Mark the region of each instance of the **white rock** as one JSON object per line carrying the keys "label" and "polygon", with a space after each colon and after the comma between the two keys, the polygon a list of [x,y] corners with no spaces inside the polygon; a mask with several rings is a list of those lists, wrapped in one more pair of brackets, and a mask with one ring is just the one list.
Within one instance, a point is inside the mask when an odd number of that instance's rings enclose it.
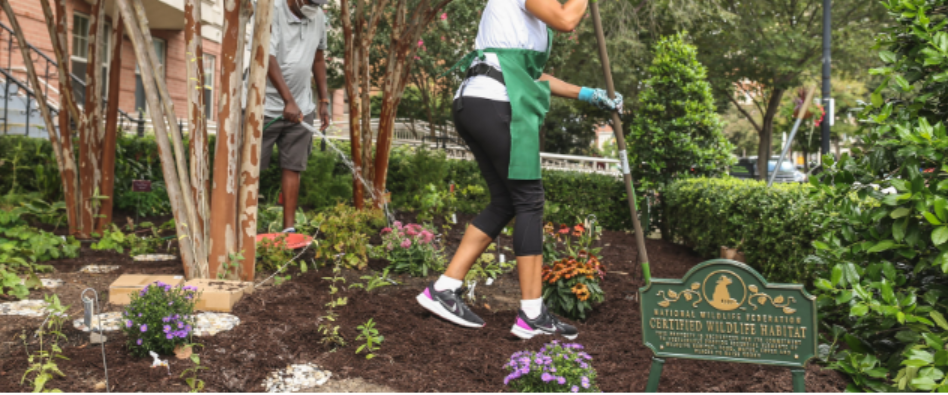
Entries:
{"label": "white rock", "polygon": [[[93,316],[91,322],[93,328],[97,328],[101,327],[101,331],[116,331],[122,329],[122,317],[121,312],[107,312],[109,313],[104,313]],[[73,324],[75,328],[84,332],[88,332],[91,330],[84,325],[84,318],[80,318],[73,321]]]}
{"label": "white rock", "polygon": [[79,272],[90,274],[100,274],[109,273],[114,271],[120,269],[120,266],[116,265],[88,265],[81,268]]}
{"label": "white rock", "polygon": [[239,317],[231,314],[210,312],[203,312],[195,315],[194,335],[200,337],[209,336],[213,336],[221,332],[230,330],[239,325],[240,321]]}
{"label": "white rock", "polygon": [[262,385],[269,393],[284,392],[298,392],[305,389],[320,386],[326,383],[331,378],[331,372],[321,369],[316,365],[309,363],[303,364],[288,365],[286,369],[274,372],[267,377]]}
{"label": "white rock", "polygon": [[48,314],[46,301],[40,300],[22,300],[14,302],[0,303],[0,315],[11,315],[37,317],[41,317]]}

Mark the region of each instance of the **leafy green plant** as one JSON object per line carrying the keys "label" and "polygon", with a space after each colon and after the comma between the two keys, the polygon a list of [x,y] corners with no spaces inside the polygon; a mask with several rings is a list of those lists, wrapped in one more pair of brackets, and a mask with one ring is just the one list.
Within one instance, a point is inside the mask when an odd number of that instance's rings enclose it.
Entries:
{"label": "leafy green plant", "polygon": [[370,292],[379,288],[396,284],[399,282],[389,279],[389,268],[385,268],[382,272],[375,275],[368,275],[359,277],[366,283],[362,284],[357,283],[350,285],[350,288],[364,288],[365,292]]}
{"label": "leafy green plant", "polygon": [[450,217],[450,213],[455,210],[456,203],[456,199],[455,195],[445,188],[441,190],[433,184],[428,184],[422,192],[415,196],[416,207],[418,208],[418,213],[417,220],[422,221],[430,221],[436,217],[443,216],[447,222]]}
{"label": "leafy green plant", "polygon": [[343,336],[339,333],[340,327],[334,324],[338,315],[335,311],[335,308],[347,305],[347,297],[334,297],[339,292],[339,288],[335,283],[340,282],[345,283],[345,279],[342,275],[342,264],[341,259],[335,259],[332,272],[333,277],[323,279],[329,281],[329,289],[330,301],[326,303],[327,311],[326,315],[322,316],[317,319],[318,325],[317,330],[323,338],[319,341],[333,349],[346,346],[346,342]]}
{"label": "leafy green plant", "polygon": [[439,272],[443,270],[444,262],[439,250],[434,245],[435,234],[433,230],[417,224],[408,224],[403,226],[400,221],[394,221],[395,228],[383,228],[381,232],[383,245],[386,251],[386,258],[391,262],[389,266],[394,273],[406,273],[415,277],[427,277],[429,272]]}
{"label": "leafy green plant", "polygon": [[507,261],[502,263],[498,261],[494,253],[496,249],[496,244],[492,243],[488,247],[477,259],[468,272],[464,279],[464,283],[483,281],[490,279],[496,279],[503,274],[512,270],[516,265],[516,261]]}
{"label": "leafy green plant", "polygon": [[380,348],[380,344],[384,341],[384,337],[375,328],[375,323],[371,317],[366,323],[358,326],[357,329],[361,332],[356,341],[364,340],[365,344],[360,345],[356,350],[356,355],[364,351],[366,352],[366,359],[371,359],[375,357],[373,353],[378,351]]}
{"label": "leafy green plant", "polygon": [[[35,273],[52,270],[52,266],[36,264],[40,262],[65,257],[77,257],[80,246],[78,241],[71,237],[67,238],[56,236],[50,233],[30,227],[24,222],[22,208],[18,207],[11,210],[0,210],[0,294],[9,294],[21,299],[27,296],[31,287],[37,287],[41,284]],[[21,285],[20,276],[27,276],[27,281]]]}
{"label": "leafy green plant", "polygon": [[[127,228],[128,233],[124,233],[117,225],[112,224],[111,228],[105,229],[99,240],[90,246],[93,250],[107,250],[114,251],[121,254],[128,250],[130,256],[153,253],[157,252],[162,243],[159,228],[150,222],[142,222],[136,226],[131,223]],[[161,225],[164,228],[168,225]]]}
{"label": "leafy green plant", "polygon": [[21,385],[28,380],[33,387],[33,392],[61,392],[60,390],[46,388],[47,384],[57,376],[66,377],[56,363],[58,359],[69,360],[64,355],[59,342],[67,339],[66,335],[62,333],[62,328],[68,317],[66,313],[70,306],[62,306],[56,294],[44,296],[49,314],[45,330],[41,327],[37,334],[39,340],[38,347],[34,353],[30,354],[26,335],[21,335],[21,339],[24,343],[28,357],[28,367],[21,379]]}
{"label": "leafy green plant", "polygon": [[559,392],[600,392],[596,383],[597,373],[591,365],[592,356],[583,351],[583,345],[575,343],[561,344],[557,340],[543,346],[539,352],[522,351],[514,353],[504,368],[510,372],[504,379],[504,385],[517,392],[542,392],[546,393]]}
{"label": "leafy green plant", "polygon": [[338,254],[342,254],[342,262],[347,268],[362,269],[367,265],[367,255],[368,233],[384,224],[384,216],[381,210],[367,208],[363,210],[357,210],[353,207],[340,203],[331,209],[317,214],[313,220],[320,224],[320,234],[322,238],[316,246],[315,259],[331,260]]}
{"label": "leafy green plant", "polygon": [[[945,118],[944,95],[948,75],[943,68],[948,65],[948,22],[942,10],[948,1],[926,1],[882,2],[895,22],[875,39],[885,66],[869,71],[884,78],[860,117],[862,144],[838,159],[824,157],[824,172],[811,180],[814,191],[827,197],[828,203],[820,207],[825,219],[819,224],[826,232],[812,244],[816,248],[809,262],[822,269],[814,284],[819,290],[820,321],[837,325],[848,348],[838,352],[827,344],[829,366],[851,375],[853,382],[849,390],[892,392],[947,391],[948,353],[944,347],[948,334],[948,323],[944,316],[948,302],[948,183],[945,160],[948,155],[948,131],[942,122]],[[888,88],[896,97],[887,100],[882,97]]]}
{"label": "leafy green plant", "polygon": [[150,350],[163,355],[171,354],[176,346],[188,344],[193,327],[193,312],[199,294],[197,288],[192,286],[179,286],[175,287],[158,281],[146,286],[137,294],[133,293],[129,304],[123,313],[123,330],[127,337],[127,346],[133,355],[141,357],[146,356]]}
{"label": "leafy green plant", "polygon": [[[222,280],[231,278],[240,271],[241,263],[245,258],[243,255],[243,250],[235,253],[229,253],[226,261],[221,263],[221,270],[217,274],[218,279]],[[260,258],[258,256],[258,266],[260,262]],[[271,256],[266,253],[262,255]]]}
{"label": "leafy green plant", "polygon": [[[186,383],[190,389],[190,392],[195,393],[203,391],[205,385],[204,381],[198,378],[198,375],[201,370],[208,370],[208,368],[201,365],[200,355],[194,352],[189,358],[194,365],[184,370],[179,377],[184,378]],[[200,344],[191,344],[187,346],[194,348],[197,347],[204,347]],[[190,377],[185,378],[188,374]]]}
{"label": "leafy green plant", "polygon": [[807,184],[775,184],[770,188],[762,181],[727,178],[697,178],[673,182],[662,195],[668,231],[675,240],[691,248],[704,257],[719,257],[721,246],[733,247],[740,244],[747,263],[772,281],[806,283],[812,280],[816,268],[804,258],[813,253],[812,241],[819,239],[825,230],[824,224],[833,213],[822,209],[828,203],[827,199]]}

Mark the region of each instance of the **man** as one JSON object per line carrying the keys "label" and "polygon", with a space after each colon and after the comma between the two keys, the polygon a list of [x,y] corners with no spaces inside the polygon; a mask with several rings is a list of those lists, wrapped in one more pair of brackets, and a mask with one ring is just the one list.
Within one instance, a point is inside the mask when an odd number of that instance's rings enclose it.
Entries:
{"label": "man", "polygon": [[[263,132],[261,171],[268,167],[274,143],[278,145],[282,175],[282,190],[285,234],[295,232],[294,220],[300,185],[300,173],[304,171],[313,145],[313,133],[299,123],[313,124],[314,113],[318,111],[323,131],[329,124],[329,97],[327,92],[325,52],[327,44],[327,29],[326,16],[320,7],[329,0],[276,0],[274,5],[270,44],[270,53],[264,115],[264,126],[269,125]],[[314,104],[311,83],[314,76],[319,97],[318,107]]]}

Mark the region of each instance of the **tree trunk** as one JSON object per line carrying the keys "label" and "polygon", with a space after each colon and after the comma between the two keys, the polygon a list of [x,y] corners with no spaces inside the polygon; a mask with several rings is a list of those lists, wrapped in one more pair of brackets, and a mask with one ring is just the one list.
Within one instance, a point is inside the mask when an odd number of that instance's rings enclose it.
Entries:
{"label": "tree trunk", "polygon": [[[194,232],[202,237],[205,241],[209,240],[209,207],[207,186],[208,182],[208,150],[204,93],[204,83],[203,46],[201,34],[201,5],[200,0],[186,0],[185,7],[185,34],[186,52],[185,56],[187,73],[188,120],[190,140],[189,146],[190,166],[190,189],[191,197],[195,203],[197,220]],[[202,249],[196,253],[207,255],[207,246],[202,244]]]}
{"label": "tree trunk", "polygon": [[117,10],[113,20],[113,30],[111,36],[111,56],[109,70],[108,98],[105,119],[105,134],[102,146],[102,156],[101,169],[102,173],[101,190],[102,195],[108,197],[102,204],[96,228],[96,232],[100,234],[105,230],[112,221],[114,197],[114,168],[117,139],[117,121],[119,105],[120,79],[122,60],[123,24]]}
{"label": "tree trunk", "polygon": [[345,45],[344,52],[344,63],[343,68],[345,80],[346,92],[348,96],[350,136],[350,154],[353,164],[353,201],[356,208],[361,210],[364,206],[363,186],[359,178],[362,166],[360,125],[359,80],[357,73],[360,56],[359,46],[353,44],[360,41],[361,37],[353,36],[353,29],[348,2],[344,0],[341,4],[341,18],[343,29]]}
{"label": "tree trunk", "polygon": [[83,238],[89,237],[94,227],[99,204],[99,197],[95,194],[101,183],[101,167],[97,157],[101,151],[102,137],[102,123],[101,90],[99,86],[101,79],[101,69],[98,48],[96,44],[104,34],[104,0],[96,0],[93,6],[89,21],[88,46],[84,111],[85,117],[79,128],[79,168],[81,201],[80,210],[80,226],[79,235]]}
{"label": "tree trunk", "polygon": [[237,155],[239,144],[237,140],[240,116],[243,52],[239,47],[244,38],[240,24],[243,0],[224,0],[224,34],[221,47],[221,80],[219,92],[219,112],[212,188],[211,207],[210,251],[208,257],[210,278],[216,278],[221,265],[227,261],[229,254],[237,253],[237,201],[238,187],[237,183],[238,171]]}
{"label": "tree trunk", "polygon": [[254,281],[257,219],[258,186],[260,169],[260,158],[263,123],[263,103],[266,96],[266,76],[269,57],[270,27],[272,18],[273,0],[259,0],[256,7],[247,103],[240,177],[239,204],[239,247],[243,253],[244,258],[241,264],[241,281]]}
{"label": "tree trunk", "polygon": [[774,88],[767,106],[759,135],[758,160],[758,173],[763,181],[769,180],[768,169],[768,162],[772,151],[771,147],[774,122],[775,117],[779,108],[779,105],[785,90],[781,88]]}
{"label": "tree trunk", "polygon": [[[72,143],[72,135],[69,123],[70,117],[78,126],[82,121],[73,94],[72,83],[69,70],[68,53],[66,45],[67,20],[64,2],[56,2],[56,15],[54,16],[48,0],[40,0],[55,57],[59,66],[58,78],[60,94],[60,112],[67,114],[60,117],[60,146],[51,139],[62,179],[67,215],[70,226],[70,234],[77,235],[80,226],[79,211],[80,203],[78,174],[76,168]],[[55,129],[50,129],[49,133],[54,133]],[[26,45],[21,43],[21,47],[26,48]],[[18,27],[13,27],[15,33]],[[55,21],[55,25],[50,22]]]}
{"label": "tree trunk", "polygon": [[[159,102],[157,83],[152,65],[156,65],[153,45],[145,39],[143,30],[148,26],[142,26],[128,3],[133,0],[116,0],[116,4],[120,11],[134,49],[139,67],[149,111],[151,115],[158,145],[161,165],[175,220],[181,257],[189,273],[201,273],[192,245],[192,233],[187,225],[188,221],[184,205],[185,194],[186,189],[182,190],[168,138],[166,124],[166,116]],[[164,81],[160,80],[163,86]]]}

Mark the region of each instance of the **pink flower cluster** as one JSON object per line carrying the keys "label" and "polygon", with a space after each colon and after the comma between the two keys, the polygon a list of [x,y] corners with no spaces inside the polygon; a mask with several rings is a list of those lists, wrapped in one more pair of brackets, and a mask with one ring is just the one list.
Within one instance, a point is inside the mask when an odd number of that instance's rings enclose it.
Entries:
{"label": "pink flower cluster", "polygon": [[385,240],[386,247],[389,251],[393,250],[395,245],[405,249],[410,248],[413,244],[424,245],[431,244],[434,239],[434,234],[423,226],[418,224],[408,224],[404,225],[399,221],[393,222],[394,229],[387,227],[382,229],[381,234]]}

